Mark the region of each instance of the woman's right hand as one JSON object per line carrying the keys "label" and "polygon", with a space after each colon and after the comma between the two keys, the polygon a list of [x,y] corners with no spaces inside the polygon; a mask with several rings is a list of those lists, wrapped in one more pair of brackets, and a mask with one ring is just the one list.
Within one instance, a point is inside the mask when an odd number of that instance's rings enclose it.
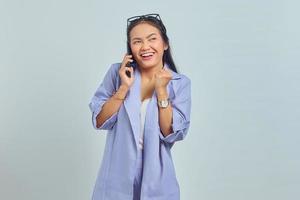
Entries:
{"label": "woman's right hand", "polygon": [[[132,62],[133,61],[132,56],[132,55],[125,54],[125,55],[121,64],[121,66],[119,70],[119,75],[121,79],[121,85],[123,85],[129,88],[131,87],[134,81],[134,72],[133,67],[126,67],[126,66],[128,62]],[[130,79],[126,74],[126,71],[129,71],[131,75]]]}

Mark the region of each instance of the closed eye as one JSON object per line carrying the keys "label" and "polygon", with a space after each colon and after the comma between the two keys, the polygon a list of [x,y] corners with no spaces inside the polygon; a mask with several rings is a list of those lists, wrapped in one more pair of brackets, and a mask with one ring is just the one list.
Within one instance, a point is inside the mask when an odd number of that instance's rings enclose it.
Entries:
{"label": "closed eye", "polygon": [[140,40],[136,40],[132,42],[134,43],[132,44],[137,44],[142,42]]}

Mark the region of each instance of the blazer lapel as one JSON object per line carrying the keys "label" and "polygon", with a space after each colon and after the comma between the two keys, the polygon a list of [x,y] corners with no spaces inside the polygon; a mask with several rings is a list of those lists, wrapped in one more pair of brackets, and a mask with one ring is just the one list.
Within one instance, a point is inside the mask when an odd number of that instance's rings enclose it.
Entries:
{"label": "blazer lapel", "polygon": [[[136,68],[134,72],[134,82],[130,89],[124,102],[125,109],[127,112],[130,122],[132,129],[133,136],[135,141],[136,147],[138,147],[138,142],[139,140],[141,127],[140,122],[140,112],[141,102],[140,98],[141,98],[140,94],[141,86],[141,77],[138,68]],[[146,124],[150,124],[154,125],[157,119],[156,115],[158,115],[157,100],[156,93],[155,90],[149,103],[147,114],[146,121],[149,120]],[[176,73],[171,70],[172,75],[172,79],[170,80],[175,80],[180,79],[180,75]],[[171,81],[170,81],[167,87],[168,94],[172,96],[172,86]],[[170,67],[166,64],[164,65],[168,68]],[[145,136],[144,139],[146,138]]]}
{"label": "blazer lapel", "polygon": [[136,147],[138,146],[138,142],[140,133],[140,115],[139,117],[141,104],[140,97],[140,86],[141,78],[138,69],[135,69],[134,74],[134,82],[130,89],[124,102],[124,105],[128,115],[132,129],[133,136],[135,141]]}

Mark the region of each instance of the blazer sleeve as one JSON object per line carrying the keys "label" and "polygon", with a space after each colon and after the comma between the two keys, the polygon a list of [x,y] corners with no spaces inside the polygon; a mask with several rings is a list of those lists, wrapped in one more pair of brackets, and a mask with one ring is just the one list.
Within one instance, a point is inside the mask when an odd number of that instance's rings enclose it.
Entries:
{"label": "blazer sleeve", "polygon": [[96,126],[96,118],[97,116],[101,111],[104,104],[115,92],[117,88],[118,78],[119,78],[118,73],[119,65],[117,62],[116,64],[112,64],[109,69],[106,73],[103,80],[97,89],[89,104],[89,107],[92,113],[92,121],[93,127],[97,130],[111,130],[116,122],[117,120],[117,112],[115,113],[110,117],[98,128]]}
{"label": "blazer sleeve", "polygon": [[188,131],[190,123],[191,101],[191,83],[190,79],[184,76],[181,80],[178,87],[173,89],[175,89],[175,97],[171,102],[173,114],[172,117],[172,133],[165,137],[160,131],[160,139],[164,141],[165,142],[170,143],[172,147],[174,142],[179,141],[184,139]]}

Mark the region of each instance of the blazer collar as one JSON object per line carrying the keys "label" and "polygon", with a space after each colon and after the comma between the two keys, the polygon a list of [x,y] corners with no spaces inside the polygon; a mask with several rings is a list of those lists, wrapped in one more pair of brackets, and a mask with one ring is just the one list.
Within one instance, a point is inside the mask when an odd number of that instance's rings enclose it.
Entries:
{"label": "blazer collar", "polygon": [[166,62],[164,65],[164,68],[167,68],[171,71],[172,75],[172,79],[170,80],[177,80],[181,78],[181,76],[177,73],[175,72],[171,69],[170,68],[168,64]]}

